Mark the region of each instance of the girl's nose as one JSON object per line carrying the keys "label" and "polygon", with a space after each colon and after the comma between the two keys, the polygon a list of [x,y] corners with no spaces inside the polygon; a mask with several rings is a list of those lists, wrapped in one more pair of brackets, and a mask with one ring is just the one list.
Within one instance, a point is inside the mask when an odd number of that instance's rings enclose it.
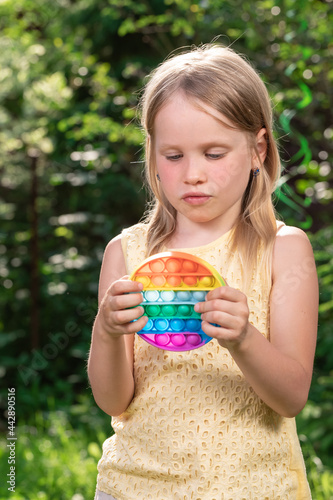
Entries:
{"label": "girl's nose", "polygon": [[205,182],[206,178],[206,173],[204,167],[198,159],[187,159],[186,162],[184,179],[185,183],[191,184],[193,185],[199,183]]}

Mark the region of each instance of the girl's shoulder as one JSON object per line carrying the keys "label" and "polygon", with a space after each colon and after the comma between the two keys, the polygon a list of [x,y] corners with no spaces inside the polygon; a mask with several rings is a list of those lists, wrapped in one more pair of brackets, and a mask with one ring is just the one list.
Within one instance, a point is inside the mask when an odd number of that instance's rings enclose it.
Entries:
{"label": "girl's shoulder", "polygon": [[280,223],[278,226],[273,251],[273,276],[281,273],[290,272],[307,273],[315,267],[312,247],[308,237],[304,231],[294,226],[288,226]]}
{"label": "girl's shoulder", "polygon": [[132,246],[134,249],[141,248],[146,248],[147,244],[148,224],[143,223],[139,223],[130,227],[123,229],[121,235],[120,234],[122,246],[125,254],[129,251]]}
{"label": "girl's shoulder", "polygon": [[127,273],[131,274],[141,261],[142,262],[147,256],[147,247],[148,225],[143,223],[139,223],[135,225],[130,227],[123,230],[121,234],[121,243],[122,249],[126,264]]}
{"label": "girl's shoulder", "polygon": [[309,239],[305,232],[298,227],[285,225],[286,224],[277,221],[277,229],[275,242],[275,246],[278,246],[282,248],[287,247],[296,243],[299,242],[302,244],[310,244]]}
{"label": "girl's shoulder", "polygon": [[144,239],[147,235],[149,225],[145,223],[138,223],[134,225],[127,228],[124,228],[121,233],[121,238],[137,238],[144,237]]}
{"label": "girl's shoulder", "polygon": [[148,228],[147,224],[139,223],[130,227],[123,229],[121,233],[111,239],[106,246],[104,253],[104,260],[108,260],[122,264],[124,260],[129,252],[131,248],[135,251],[140,247],[140,242],[144,247],[147,234]]}

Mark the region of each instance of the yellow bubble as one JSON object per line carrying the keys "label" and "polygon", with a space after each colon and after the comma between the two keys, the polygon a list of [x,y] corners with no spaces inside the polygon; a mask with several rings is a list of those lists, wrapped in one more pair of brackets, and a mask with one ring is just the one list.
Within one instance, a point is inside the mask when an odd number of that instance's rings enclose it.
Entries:
{"label": "yellow bubble", "polygon": [[214,279],[213,277],[209,276],[205,276],[201,278],[200,277],[199,285],[200,287],[200,285],[204,287],[211,287],[213,285]]}
{"label": "yellow bubble", "polygon": [[142,283],[144,288],[147,288],[149,286],[150,282],[150,280],[148,276],[138,276],[134,279],[138,282]]}

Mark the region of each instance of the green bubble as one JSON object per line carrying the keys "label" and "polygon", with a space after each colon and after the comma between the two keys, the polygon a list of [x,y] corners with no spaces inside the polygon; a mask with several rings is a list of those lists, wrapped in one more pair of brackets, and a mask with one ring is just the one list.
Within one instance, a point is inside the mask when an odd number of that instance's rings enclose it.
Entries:
{"label": "green bubble", "polygon": [[160,312],[160,307],[157,305],[150,305],[146,307],[146,312],[148,316],[153,317],[158,316]]}
{"label": "green bubble", "polygon": [[180,305],[178,308],[178,315],[181,316],[190,316],[191,314],[191,307],[187,305]]}
{"label": "green bubble", "polygon": [[172,305],[164,305],[166,306],[162,306],[162,312],[163,316],[167,317],[174,316],[176,313],[176,308]]}

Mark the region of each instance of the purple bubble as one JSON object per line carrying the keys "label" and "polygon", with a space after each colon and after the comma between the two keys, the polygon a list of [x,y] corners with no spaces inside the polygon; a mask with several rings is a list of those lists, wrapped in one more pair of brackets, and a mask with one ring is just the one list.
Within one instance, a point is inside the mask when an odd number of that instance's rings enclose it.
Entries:
{"label": "purple bubble", "polygon": [[177,346],[181,346],[185,344],[186,340],[186,339],[185,335],[181,334],[172,334],[171,337],[171,341],[173,345]]}
{"label": "purple bubble", "polygon": [[188,335],[187,336],[187,341],[189,344],[194,346],[200,344],[201,342],[201,336],[198,334],[190,334]]}

